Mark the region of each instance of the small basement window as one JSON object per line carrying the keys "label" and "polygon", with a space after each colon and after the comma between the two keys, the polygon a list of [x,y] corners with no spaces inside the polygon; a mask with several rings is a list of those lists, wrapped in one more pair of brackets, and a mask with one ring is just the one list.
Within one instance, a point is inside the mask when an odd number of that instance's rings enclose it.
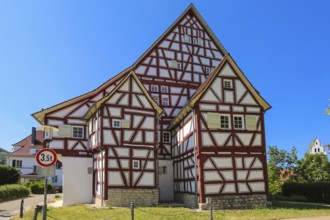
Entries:
{"label": "small basement window", "polygon": [[83,127],[81,126],[72,126],[72,137],[75,138],[83,138],[84,136]]}

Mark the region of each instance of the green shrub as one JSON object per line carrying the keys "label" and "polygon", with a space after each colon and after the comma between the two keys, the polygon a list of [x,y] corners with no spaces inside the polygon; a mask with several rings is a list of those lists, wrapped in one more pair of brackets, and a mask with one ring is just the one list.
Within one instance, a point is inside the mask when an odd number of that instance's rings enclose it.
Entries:
{"label": "green shrub", "polygon": [[6,165],[0,165],[0,186],[2,185],[11,184],[15,184],[19,182],[20,178],[20,171],[10,166]]}
{"label": "green shrub", "polygon": [[10,185],[4,185],[0,186],[0,200],[7,200],[21,198],[29,196],[30,192],[28,188],[22,185],[16,184],[12,184]]}
{"label": "green shrub", "polygon": [[289,197],[290,201],[307,202],[308,200],[305,196],[301,195],[292,195]]}
{"label": "green shrub", "polygon": [[303,196],[308,200],[306,201],[317,202],[330,202],[330,183],[321,182],[317,183],[299,183],[287,182],[283,184],[282,188],[282,192],[284,196],[290,197],[294,195],[295,196],[300,195],[298,196]]}
{"label": "green shrub", "polygon": [[[33,194],[43,194],[44,192],[44,183],[42,182],[32,182],[34,183],[30,184],[30,189]],[[50,184],[48,184],[47,187],[47,193],[53,193],[52,185]]]}

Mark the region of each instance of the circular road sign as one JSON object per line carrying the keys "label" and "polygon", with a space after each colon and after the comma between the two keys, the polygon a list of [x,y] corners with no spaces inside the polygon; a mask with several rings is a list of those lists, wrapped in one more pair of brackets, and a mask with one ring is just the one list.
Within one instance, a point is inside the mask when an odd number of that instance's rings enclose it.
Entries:
{"label": "circular road sign", "polygon": [[55,164],[57,160],[57,155],[55,151],[51,149],[47,148],[40,150],[36,155],[36,160],[39,165],[43,167],[47,167],[51,166]]}

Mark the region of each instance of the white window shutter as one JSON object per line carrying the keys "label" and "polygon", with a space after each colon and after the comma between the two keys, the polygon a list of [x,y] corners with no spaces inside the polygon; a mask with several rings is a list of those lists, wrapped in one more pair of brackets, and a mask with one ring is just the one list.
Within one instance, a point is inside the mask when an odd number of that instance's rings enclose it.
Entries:
{"label": "white window shutter", "polygon": [[220,127],[220,115],[221,114],[217,113],[208,112],[207,115],[207,122],[208,128],[213,129],[221,128]]}
{"label": "white window shutter", "polygon": [[58,133],[58,137],[72,137],[72,126],[70,125],[60,125],[58,126],[59,130]]}
{"label": "white window shutter", "polygon": [[257,130],[257,117],[253,115],[247,115],[245,116],[246,124],[246,130],[253,131]]}

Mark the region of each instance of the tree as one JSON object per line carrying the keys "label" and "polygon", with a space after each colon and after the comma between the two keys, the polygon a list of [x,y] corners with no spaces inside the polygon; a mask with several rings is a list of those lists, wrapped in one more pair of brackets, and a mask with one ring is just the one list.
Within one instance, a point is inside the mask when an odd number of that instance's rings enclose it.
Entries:
{"label": "tree", "polygon": [[298,165],[296,169],[296,171],[297,177],[299,182],[306,182],[310,183],[315,182],[321,182],[330,181],[330,164],[326,155],[320,154],[305,154],[304,158],[298,161]]}
{"label": "tree", "polygon": [[293,171],[294,169],[297,165],[298,158],[297,157],[297,149],[293,146],[290,153],[285,150],[280,150],[275,146],[269,146],[268,149],[268,165],[267,163],[268,176],[269,190],[271,195],[275,196],[281,193],[281,187],[283,184],[286,178],[290,179],[290,175]]}
{"label": "tree", "polygon": [[18,181],[20,180],[20,171],[19,171],[16,169],[7,165],[0,165],[0,185],[10,184],[14,184],[19,182]]}
{"label": "tree", "polygon": [[0,165],[3,164],[3,165],[7,164],[7,157],[9,153],[9,152],[1,148],[0,149]]}

